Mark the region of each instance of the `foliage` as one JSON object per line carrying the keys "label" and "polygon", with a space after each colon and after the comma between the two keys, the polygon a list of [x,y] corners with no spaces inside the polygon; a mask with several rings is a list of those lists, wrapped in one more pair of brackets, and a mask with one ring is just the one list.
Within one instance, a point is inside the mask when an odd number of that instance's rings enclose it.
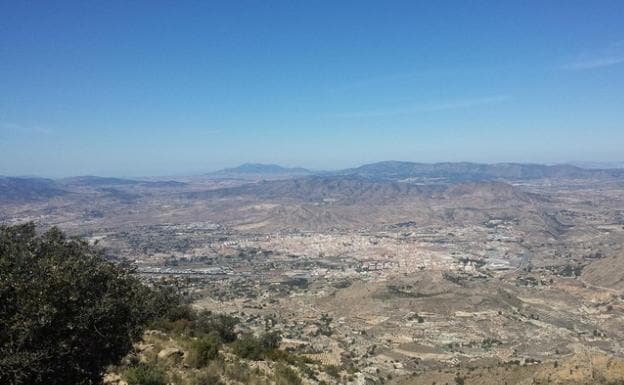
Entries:
{"label": "foliage", "polygon": [[267,332],[262,334],[260,338],[260,344],[266,351],[270,351],[278,348],[282,338],[279,332]]}
{"label": "foliage", "polygon": [[264,358],[265,352],[260,343],[258,338],[252,335],[245,335],[237,340],[233,345],[233,352],[240,357],[253,360],[260,360]]}
{"label": "foliage", "polygon": [[333,319],[327,314],[323,313],[320,318],[319,331],[320,334],[327,336],[331,336],[332,332],[331,327],[330,325]]}
{"label": "foliage", "polygon": [[181,335],[187,334],[192,327],[192,320],[195,315],[194,311],[185,301],[177,281],[173,280],[164,280],[154,285],[152,299],[152,307],[156,309],[160,309],[158,316],[151,323],[149,327]]}
{"label": "foliage", "polygon": [[92,384],[100,382],[105,366],[116,363],[130,351],[133,342],[141,337],[145,326],[158,310],[154,307],[152,291],[138,280],[129,268],[106,261],[101,251],[78,239],[66,237],[60,230],[53,228],[42,235],[37,235],[33,223],[9,227],[0,227],[0,384],[16,385]]}
{"label": "foliage", "polygon": [[226,314],[212,314],[214,313],[204,311],[197,314],[195,321],[195,328],[196,332],[206,334],[211,333],[216,334],[222,343],[229,343],[235,341],[237,337],[235,331],[235,327],[239,322],[238,318],[230,316]]}
{"label": "foliage", "polygon": [[494,338],[487,338],[483,340],[481,344],[482,349],[489,350],[493,347],[496,346],[500,345],[503,343],[499,340]]}
{"label": "foliage", "polygon": [[208,370],[204,370],[199,372],[194,375],[191,381],[191,385],[222,385],[223,383],[219,375]]}
{"label": "foliage", "polygon": [[214,314],[209,311],[205,311],[197,312],[189,306],[180,302],[181,296],[171,292],[168,286],[160,287],[158,292],[164,299],[158,301],[157,308],[170,308],[164,315],[153,322],[151,327],[156,329],[175,334],[187,336],[203,336],[209,334],[215,334],[221,343],[229,343],[235,341],[238,335],[235,332],[235,327],[239,322],[238,318],[223,314]]}
{"label": "foliage", "polygon": [[172,280],[158,282],[154,287],[155,291],[153,302],[154,306],[158,308],[163,309],[159,319],[174,321],[184,319],[190,319],[193,317],[194,313],[193,309],[185,302],[181,290],[178,286],[179,282]]}
{"label": "foliage", "polygon": [[249,385],[275,385],[271,382],[269,382],[264,372],[257,367],[251,368],[247,363],[236,360],[225,367],[223,375],[230,380],[228,383],[233,382]]}
{"label": "foliage", "polygon": [[283,364],[278,364],[275,369],[274,374],[275,372],[275,381],[276,385],[298,385],[302,384],[302,381],[298,374],[291,368]]}
{"label": "foliage", "polygon": [[338,366],[334,365],[326,365],[325,368],[325,372],[332,377],[337,378],[339,378],[340,374],[340,369]]}
{"label": "foliage", "polygon": [[190,366],[196,368],[200,368],[204,367],[212,360],[218,357],[220,345],[216,336],[211,334],[200,338],[192,343],[187,359]]}
{"label": "foliage", "polygon": [[129,385],[166,385],[167,383],[165,373],[161,369],[151,366],[142,364],[137,366],[129,368],[125,373],[124,376]]}
{"label": "foliage", "polygon": [[233,343],[233,352],[240,357],[253,360],[260,360],[264,359],[269,355],[275,352],[281,341],[281,336],[276,332],[272,332],[268,333],[265,333],[259,338],[252,335],[245,335]]}

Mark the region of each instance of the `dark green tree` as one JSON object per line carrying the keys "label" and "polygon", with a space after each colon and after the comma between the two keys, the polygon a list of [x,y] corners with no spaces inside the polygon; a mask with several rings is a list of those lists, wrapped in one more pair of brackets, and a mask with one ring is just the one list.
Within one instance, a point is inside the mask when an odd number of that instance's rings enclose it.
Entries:
{"label": "dark green tree", "polygon": [[33,223],[0,228],[0,384],[15,385],[66,385],[99,384],[106,365],[118,363],[131,349],[133,342],[141,337],[145,326],[155,315],[156,309],[153,291],[139,281],[129,268],[106,261],[101,251],[82,240],[67,237],[56,227],[38,236]]}

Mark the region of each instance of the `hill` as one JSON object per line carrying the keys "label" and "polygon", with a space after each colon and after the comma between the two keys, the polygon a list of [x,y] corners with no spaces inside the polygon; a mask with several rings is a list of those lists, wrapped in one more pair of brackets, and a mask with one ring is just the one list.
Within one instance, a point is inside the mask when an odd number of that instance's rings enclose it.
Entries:
{"label": "hill", "polygon": [[247,163],[233,168],[227,168],[211,173],[207,174],[208,176],[222,178],[251,178],[256,179],[266,177],[270,178],[272,177],[297,176],[312,175],[311,171],[304,168],[298,167],[289,168],[274,164]]}
{"label": "hill", "polygon": [[412,196],[435,190],[437,188],[412,185],[405,183],[382,181],[375,181],[356,176],[311,176],[307,177],[279,180],[263,181],[236,187],[203,192],[192,195],[196,197],[200,196],[209,197],[231,197],[242,196],[265,200],[295,200],[307,202],[317,202],[324,201],[329,202],[352,203],[377,202],[395,200],[404,197]]}
{"label": "hill", "polygon": [[354,175],[342,176],[313,176],[280,180],[263,181],[256,183],[251,183],[236,187],[192,193],[191,197],[218,198],[247,197],[262,200],[294,200],[304,202],[319,202],[349,204],[375,204],[395,202],[417,198],[426,199],[434,199],[461,200],[470,199],[502,203],[521,202],[528,203],[536,199],[543,199],[537,195],[527,193],[509,184],[502,182],[487,181],[450,184],[433,184],[423,185],[387,180],[372,179]]}
{"label": "hill", "polygon": [[584,268],[582,275],[584,281],[594,286],[600,287],[604,287],[620,291],[624,289],[624,278],[621,272],[624,271],[624,256],[620,254],[616,255],[613,255],[594,261]]}
{"label": "hill", "polygon": [[401,161],[383,161],[364,165],[357,167],[334,171],[312,171],[301,167],[289,168],[273,164],[256,164],[248,163],[232,168],[226,168],[206,175],[215,178],[262,179],[279,179],[314,175],[321,176],[357,176],[362,178],[399,181],[408,181],[414,183],[454,183],[459,182],[492,180],[509,181],[530,180],[551,178],[568,179],[593,179],[620,178],[624,177],[624,168],[601,168],[591,167],[585,168],[575,165],[567,164],[555,165],[512,163],[483,164],[479,163],[463,162],[424,163]]}
{"label": "hill", "polygon": [[55,181],[51,179],[32,177],[0,177],[0,202],[5,203],[18,203],[32,201],[44,201],[49,199],[67,194],[67,191],[63,190]]}
{"label": "hill", "polygon": [[531,164],[509,163],[483,164],[464,162],[433,163],[433,164],[396,161],[385,161],[360,166],[356,168],[346,169],[335,173],[339,175],[356,175],[369,178],[392,179],[401,179],[420,178],[435,179],[447,181],[510,180],[522,180],[546,178],[559,178],[582,179],[591,178],[624,177],[624,169],[585,169],[570,165],[553,165]]}
{"label": "hill", "polygon": [[121,187],[126,186],[161,187],[163,188],[172,187],[181,187],[186,185],[186,183],[176,181],[164,180],[147,181],[110,177],[88,176],[78,176],[58,180],[58,183],[70,187],[89,187],[96,188],[108,186],[117,186]]}

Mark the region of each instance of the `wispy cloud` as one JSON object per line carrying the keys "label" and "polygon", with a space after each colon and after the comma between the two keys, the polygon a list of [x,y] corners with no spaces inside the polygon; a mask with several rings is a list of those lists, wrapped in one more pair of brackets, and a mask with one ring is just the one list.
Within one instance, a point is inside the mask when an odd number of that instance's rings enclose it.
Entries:
{"label": "wispy cloud", "polygon": [[4,121],[0,121],[0,129],[4,133],[10,133],[33,134],[38,134],[49,135],[53,131],[48,128],[42,127],[37,125],[31,126],[27,126],[13,122]]}
{"label": "wispy cloud", "polygon": [[421,111],[437,111],[464,108],[494,104],[504,102],[509,100],[512,98],[508,95],[495,95],[493,96],[474,98],[462,99],[444,102],[430,104],[421,106]]}
{"label": "wispy cloud", "polygon": [[584,53],[580,55],[575,59],[561,66],[562,69],[569,70],[587,70],[596,69],[613,66],[621,64],[624,64],[624,42],[620,42],[609,45],[607,48],[600,51],[589,53]]}
{"label": "wispy cloud", "polygon": [[506,102],[512,98],[508,95],[494,95],[483,97],[458,99],[438,102],[414,104],[413,105],[391,108],[363,111],[359,111],[347,113],[340,113],[333,116],[345,118],[380,117],[402,115],[408,115],[420,113],[433,112],[476,107]]}
{"label": "wispy cloud", "polygon": [[429,79],[433,78],[446,77],[469,72],[465,69],[424,69],[416,71],[391,73],[363,78],[358,79],[347,83],[336,85],[328,89],[329,92],[342,92],[370,88],[382,87],[391,84],[402,83],[419,79]]}
{"label": "wispy cloud", "polygon": [[423,72],[405,72],[403,73],[396,73],[359,79],[348,83],[337,85],[329,89],[330,92],[338,92],[349,91],[357,89],[372,87],[400,81],[403,81],[423,76]]}
{"label": "wispy cloud", "polygon": [[607,67],[624,63],[624,55],[618,57],[605,57],[597,58],[582,60],[566,64],[561,68],[569,70],[578,70],[593,69]]}

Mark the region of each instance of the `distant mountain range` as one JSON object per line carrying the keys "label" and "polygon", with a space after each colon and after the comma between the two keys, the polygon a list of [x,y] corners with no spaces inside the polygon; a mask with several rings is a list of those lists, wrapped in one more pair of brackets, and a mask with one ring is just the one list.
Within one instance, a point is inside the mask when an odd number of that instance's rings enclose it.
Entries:
{"label": "distant mountain range", "polygon": [[[434,164],[394,161],[385,161],[337,171],[313,171],[298,167],[290,168],[272,164],[247,164],[210,173],[203,176],[212,179],[236,179],[240,182],[265,180],[269,181],[294,180],[294,182],[275,183],[264,186],[260,189],[254,188],[255,193],[270,195],[308,194],[314,196],[332,196],[323,190],[334,190],[355,197],[362,191],[363,183],[368,188],[393,195],[414,193],[414,185],[434,185],[464,182],[475,182],[492,181],[503,182],[544,179],[582,179],[587,180],[624,179],[624,168],[606,169],[589,169],[571,165],[551,165],[511,163],[483,164],[463,162]],[[21,202],[42,201],[87,189],[96,190],[121,197],[119,189],[141,189],[150,188],[173,189],[185,187],[186,183],[168,180],[152,180],[148,181],[92,176],[82,176],[54,180],[34,177],[0,177],[0,202]],[[374,182],[389,182],[391,185],[366,184],[365,181]],[[230,192],[245,193],[244,187],[239,190]]]}
{"label": "distant mountain range", "polygon": [[66,196],[70,194],[79,192],[85,189],[95,189],[108,194],[115,194],[127,200],[128,194],[116,189],[126,187],[151,188],[164,188],[166,189],[185,186],[186,183],[175,181],[166,180],[158,181],[143,181],[119,178],[102,177],[92,176],[82,176],[58,179],[54,179],[35,177],[6,177],[0,176],[0,202],[15,203],[33,202],[44,201],[54,198]]}
{"label": "distant mountain range", "polygon": [[402,180],[415,178],[438,179],[450,181],[512,180],[525,180],[547,178],[559,178],[576,179],[618,177],[624,176],[624,169],[586,169],[570,165],[551,165],[510,163],[483,164],[464,162],[450,163],[435,163],[434,164],[394,161],[385,161],[364,165],[359,167],[335,172],[339,175],[356,175],[376,179]]}
{"label": "distant mountain range", "polygon": [[282,176],[342,176],[349,175],[373,179],[397,181],[415,179],[421,179],[425,181],[471,181],[494,180],[525,180],[545,178],[566,178],[577,179],[615,177],[624,177],[624,169],[618,168],[611,169],[583,168],[572,165],[553,165],[508,163],[486,164],[463,162],[429,163],[421,163],[397,161],[383,161],[343,170],[314,172],[304,168],[288,168],[271,164],[244,164],[238,167],[225,169],[207,175],[218,178],[243,178],[252,176],[256,178]]}
{"label": "distant mountain range", "polygon": [[342,204],[368,203],[375,204],[385,203],[404,199],[425,198],[455,198],[469,195],[476,197],[488,197],[488,199],[519,200],[526,202],[532,201],[534,197],[529,194],[523,193],[511,185],[502,182],[488,181],[473,183],[439,184],[420,185],[390,181],[375,180],[352,175],[342,176],[313,176],[278,180],[262,181],[258,183],[248,183],[241,186],[189,193],[188,198],[201,199],[243,197],[265,200],[279,200],[284,199],[303,202],[323,202],[327,203],[338,202]]}
{"label": "distant mountain range", "polygon": [[64,195],[68,193],[58,186],[57,182],[51,179],[32,177],[0,177],[0,202],[23,202],[45,200]]}
{"label": "distant mountain range", "polygon": [[568,164],[587,169],[611,169],[624,168],[624,162],[570,162],[566,164]]}
{"label": "distant mountain range", "polygon": [[182,182],[169,180],[162,180],[148,181],[109,177],[87,176],[78,176],[76,177],[70,177],[57,180],[58,183],[63,186],[70,186],[77,187],[75,186],[89,187],[112,186],[126,186],[139,185],[145,187],[181,187],[187,184]]}
{"label": "distant mountain range", "polygon": [[282,198],[305,201],[321,201],[325,199],[345,201],[365,201],[372,196],[378,199],[394,199],[418,194],[426,190],[424,187],[412,185],[405,183],[375,181],[357,176],[347,175],[343,176],[310,176],[306,177],[264,181],[257,183],[250,183],[235,187],[192,193],[190,197],[218,198],[236,196],[245,196],[260,199],[275,199]]}
{"label": "distant mountain range", "polygon": [[307,169],[299,167],[289,168],[274,164],[247,163],[233,168],[228,168],[207,174],[207,176],[225,178],[240,178],[259,177],[294,176],[302,176],[311,175],[314,173]]}

